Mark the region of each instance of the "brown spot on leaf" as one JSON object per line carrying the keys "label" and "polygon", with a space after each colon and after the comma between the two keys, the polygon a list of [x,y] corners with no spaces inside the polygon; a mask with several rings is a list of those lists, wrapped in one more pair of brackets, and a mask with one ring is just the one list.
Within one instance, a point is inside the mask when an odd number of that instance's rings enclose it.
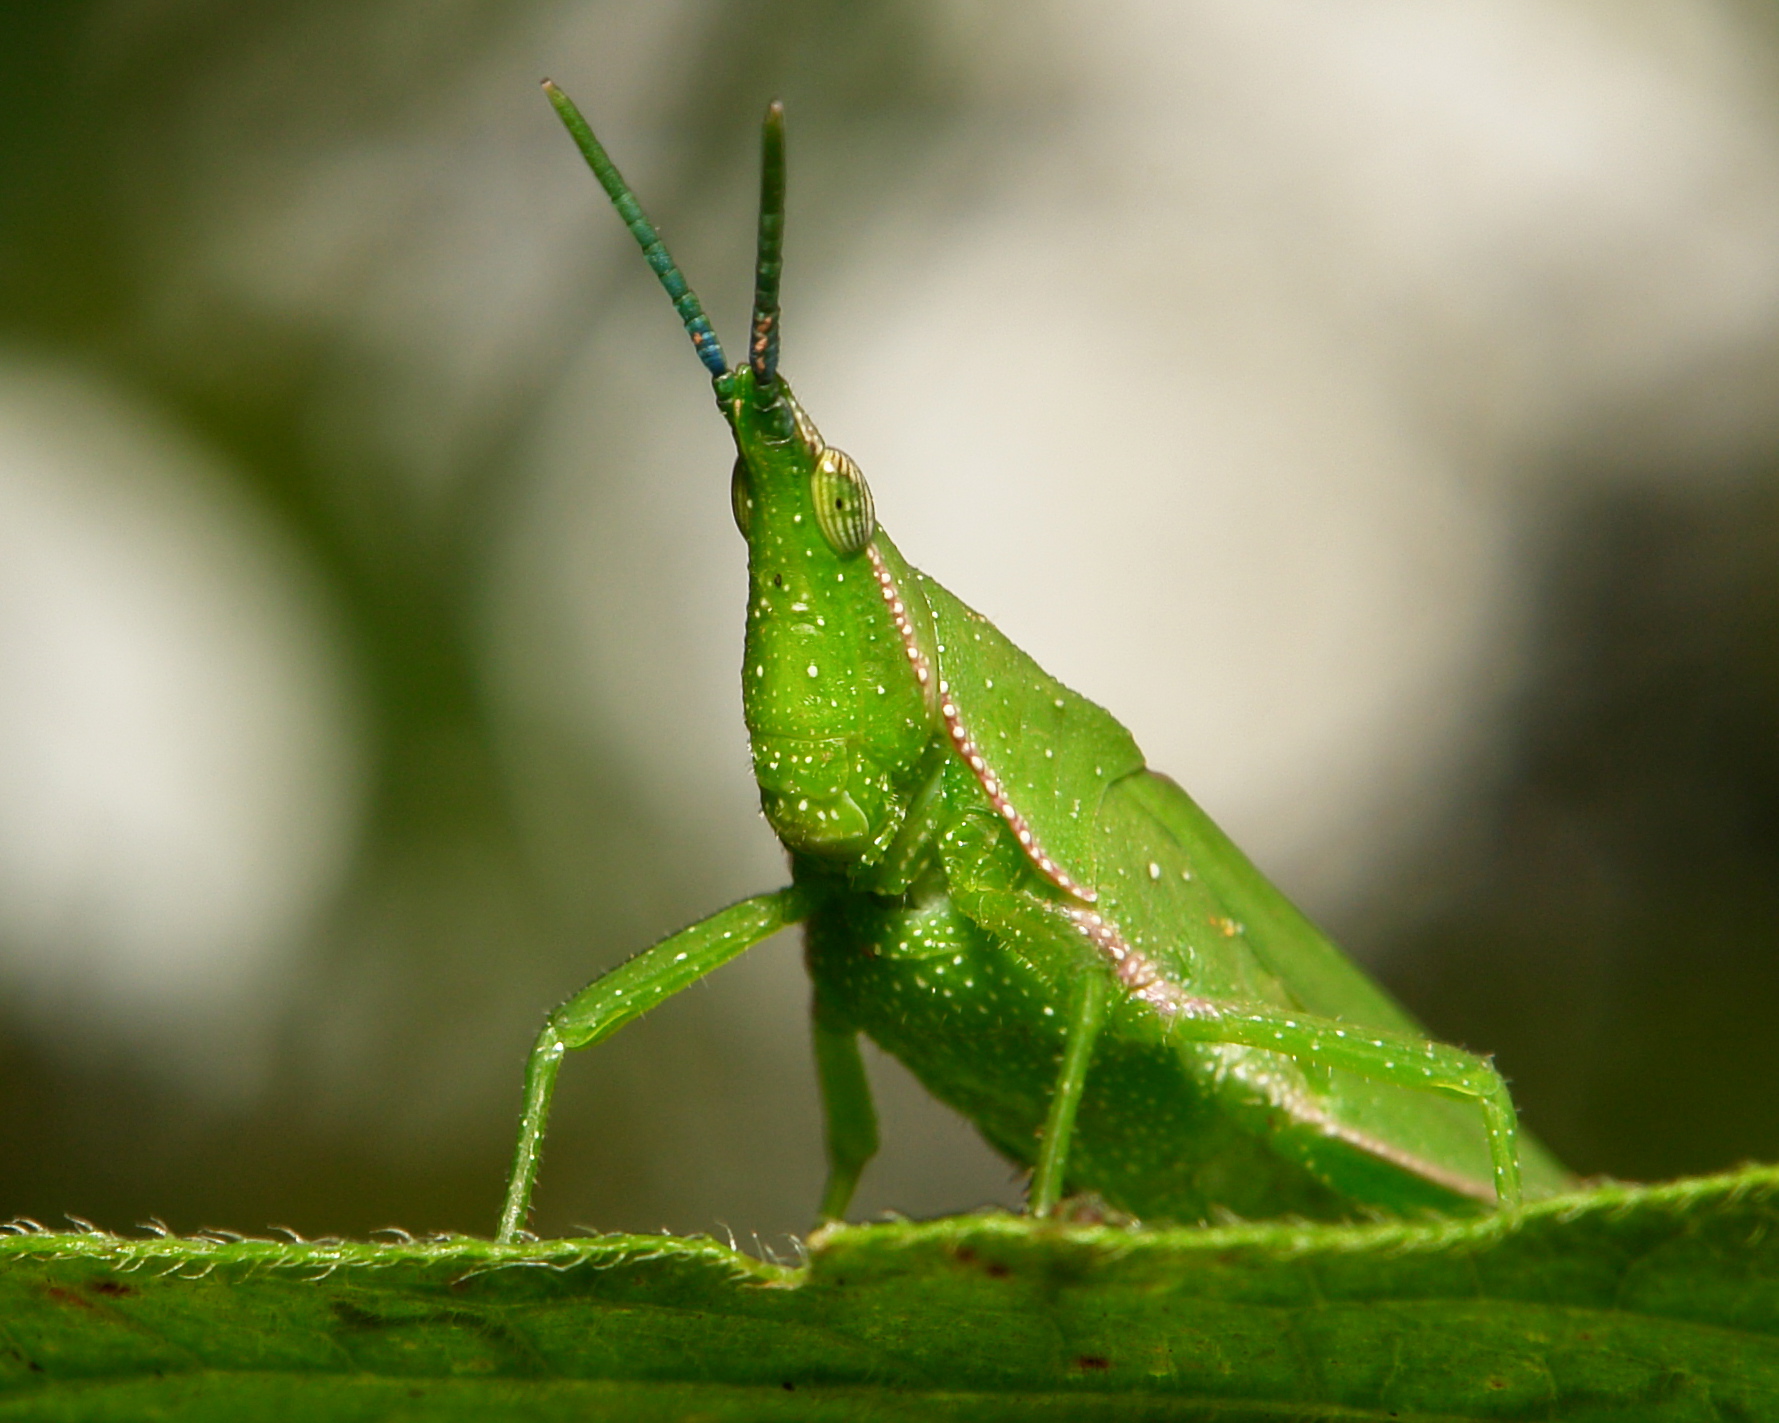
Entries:
{"label": "brown spot on leaf", "polygon": [[956,1247],[953,1252],[955,1259],[961,1264],[967,1266],[975,1266],[980,1263],[983,1271],[990,1278],[999,1279],[1008,1277],[1012,1272],[1010,1267],[998,1261],[980,1262],[980,1257],[974,1248],[966,1245]]}
{"label": "brown spot on leaf", "polygon": [[1076,1358],[1075,1367],[1080,1370],[1097,1372],[1109,1370],[1111,1366],[1110,1360],[1103,1356],[1093,1355],[1083,1355]]}

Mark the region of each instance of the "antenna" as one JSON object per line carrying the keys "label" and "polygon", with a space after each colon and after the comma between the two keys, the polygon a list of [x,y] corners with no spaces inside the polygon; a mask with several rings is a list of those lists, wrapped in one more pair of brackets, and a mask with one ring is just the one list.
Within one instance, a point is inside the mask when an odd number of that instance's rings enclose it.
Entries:
{"label": "antenna", "polygon": [[779,292],[783,261],[783,240],[785,209],[785,148],[783,103],[775,99],[767,108],[762,124],[762,155],[755,296],[748,356],[758,388],[768,388],[776,382],[780,339]]}
{"label": "antenna", "polygon": [[[715,377],[727,374],[727,361],[702,306],[637,200],[572,100],[548,78],[541,86],[617,211],[644,252],[644,256],[674,304],[700,358]],[[780,188],[782,193],[782,155],[780,162]]]}

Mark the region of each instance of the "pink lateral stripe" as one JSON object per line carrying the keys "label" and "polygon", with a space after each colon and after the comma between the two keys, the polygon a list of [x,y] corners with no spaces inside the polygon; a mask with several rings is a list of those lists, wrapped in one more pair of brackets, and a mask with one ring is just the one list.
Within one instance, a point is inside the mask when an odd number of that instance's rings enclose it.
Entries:
{"label": "pink lateral stripe", "polygon": [[[1086,904],[1096,902],[1097,892],[1078,882],[1046,853],[1025,819],[1008,798],[1004,788],[964,726],[946,681],[940,680],[937,687],[939,707],[952,747],[974,774],[996,812],[1001,815],[1035,868],[1060,889]],[[919,644],[915,627],[894,579],[873,543],[866,550],[879,586],[918,681],[923,689],[931,687],[933,676],[927,655]]]}

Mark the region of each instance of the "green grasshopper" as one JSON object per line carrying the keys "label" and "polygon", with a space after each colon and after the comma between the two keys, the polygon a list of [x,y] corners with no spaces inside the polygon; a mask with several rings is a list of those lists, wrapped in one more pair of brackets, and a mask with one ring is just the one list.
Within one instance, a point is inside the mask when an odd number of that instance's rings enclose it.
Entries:
{"label": "green grasshopper", "polygon": [[804,923],[829,1171],[819,1217],[840,1220],[879,1139],[858,1037],[866,1032],[1031,1176],[1029,1210],[1046,1216],[1068,1192],[1090,1192],[1136,1218],[1199,1221],[1215,1213],[1336,1219],[1379,1210],[1453,1212],[1519,1204],[1523,1183],[1545,1195],[1565,1184],[1561,1167],[1521,1134],[1505,1083],[1487,1059],[1433,1041],[1272,886],[1173,781],[1149,769],[1128,731],[1103,709],[1056,682],[984,618],[907,562],[876,522],[872,495],[854,460],[825,441],[778,371],[785,162],[782,106],[765,114],[755,302],[747,362],[730,369],[702,306],[573,102],[547,81],[546,93],[676,307],[735,439],[732,512],[750,551],[743,704],[764,815],[790,854],[791,886],[722,909],[606,973],[551,1014],[528,1060],[523,1119],[499,1235],[511,1240],[526,1223],[554,1082],[566,1052],[590,1046],[787,925]]}

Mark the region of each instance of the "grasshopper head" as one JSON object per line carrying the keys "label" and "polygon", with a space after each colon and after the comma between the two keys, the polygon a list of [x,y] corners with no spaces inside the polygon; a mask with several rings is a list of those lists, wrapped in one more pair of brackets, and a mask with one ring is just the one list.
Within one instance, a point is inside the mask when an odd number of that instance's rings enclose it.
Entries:
{"label": "grasshopper head", "polygon": [[877,529],[871,491],[853,459],[826,443],[778,373],[785,169],[783,110],[775,101],[764,117],[755,299],[747,362],[716,378],[717,397],[738,445],[730,490],[736,522],[749,544],[750,587],[743,675],[743,703],[765,815],[781,839],[792,851],[854,866],[877,862],[902,824],[929,738],[931,707],[915,676],[876,571],[893,550]]}
{"label": "grasshopper head", "polygon": [[783,110],[772,103],[764,119],[756,294],[748,360],[731,371],[705,312],[623,178],[573,103],[548,80],[545,92],[672,300],[698,355],[712,375],[718,400],[739,449],[731,486],[736,519],[750,546],[750,592],[744,672],[744,707],[766,816],[790,850],[856,866],[880,859],[903,819],[919,775],[933,719],[926,693],[917,681],[877,572],[889,560],[899,578],[909,571],[876,526],[870,492],[853,460],[825,444],[777,372],[785,174]]}
{"label": "grasshopper head", "polygon": [[780,837],[792,850],[833,860],[876,861],[902,821],[910,786],[928,739],[931,715],[874,571],[882,555],[869,487],[851,457],[825,443],[781,378],[762,389],[752,368],[744,365],[717,384],[739,448],[730,490],[737,524],[749,544],[749,598],[743,674],[743,702],[765,814]]}

